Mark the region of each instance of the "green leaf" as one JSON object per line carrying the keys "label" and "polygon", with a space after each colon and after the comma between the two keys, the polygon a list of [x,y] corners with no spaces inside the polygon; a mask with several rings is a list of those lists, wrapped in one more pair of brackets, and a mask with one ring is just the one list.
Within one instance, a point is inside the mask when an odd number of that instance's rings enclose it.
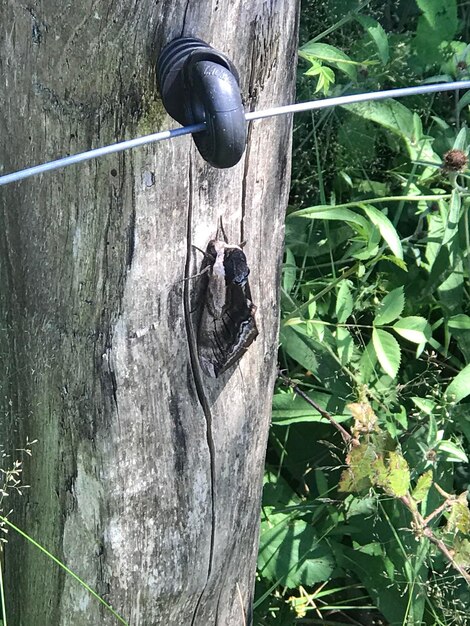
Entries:
{"label": "green leaf", "polygon": [[379,362],[383,369],[391,378],[395,378],[399,369],[401,356],[399,344],[393,336],[388,332],[381,329],[374,328],[372,334],[372,342]]}
{"label": "green leaf", "polygon": [[[272,409],[272,423],[281,426],[286,426],[293,423],[308,422],[325,422],[325,419],[310,405],[300,396],[292,392],[276,393],[273,398]],[[344,412],[344,402],[340,402],[332,395],[319,392],[309,392],[306,394],[320,406],[334,416],[336,421],[341,422],[350,419],[349,413]]]}
{"label": "green leaf", "polygon": [[336,393],[340,395],[347,392],[347,385],[338,375],[338,364],[337,360],[334,356],[335,347],[335,341],[329,332],[325,330],[325,336],[323,340],[319,341],[313,337],[307,335],[301,326],[288,327],[282,326],[280,335],[282,350],[308,371],[321,378],[323,384],[330,392],[334,389]]}
{"label": "green leaf", "polygon": [[356,15],[356,19],[366,31],[375,44],[377,48],[378,55],[383,65],[387,65],[389,58],[389,48],[387,35],[379,22],[368,16],[362,15]]}
{"label": "green leaf", "polygon": [[284,326],[281,330],[280,338],[282,347],[290,356],[307,370],[315,374],[318,373],[319,364],[313,340],[312,340],[300,333],[295,332],[293,327]]}
{"label": "green leaf", "polygon": [[392,223],[384,213],[371,205],[359,204],[358,206],[363,210],[371,221],[379,230],[381,235],[393,253],[398,259],[403,260],[403,251],[400,239],[396,230]]}
{"label": "green leaf", "polygon": [[359,367],[359,378],[361,383],[367,385],[375,374],[376,373],[377,357],[376,353],[371,340],[366,345],[360,358]]}
{"label": "green leaf", "polygon": [[[443,29],[444,23],[449,30],[445,31],[445,35],[450,39],[455,35],[458,24],[457,18],[456,3],[448,0],[416,0],[419,8],[422,12],[424,19],[431,28],[437,30]],[[443,15],[446,15],[446,22],[442,22]],[[442,35],[444,38],[444,31]]]}
{"label": "green leaf", "polygon": [[450,462],[468,463],[468,458],[461,446],[451,441],[447,440],[440,440],[434,447],[441,452],[445,452],[447,456],[446,455],[446,460]]}
{"label": "green leaf", "polygon": [[[347,110],[365,119],[375,122],[401,138],[405,143],[410,157],[414,160],[420,160],[432,162],[439,162],[439,158],[432,148],[433,139],[423,134],[419,124],[417,126],[415,116],[406,106],[399,102],[390,99],[386,101],[366,102],[347,105]],[[435,173],[433,169],[430,173]]]}
{"label": "green leaf", "polygon": [[315,93],[322,92],[325,94],[327,94],[331,85],[335,83],[335,75],[332,69],[323,65],[318,75],[318,79],[317,84],[315,89]]}
{"label": "green leaf", "polygon": [[[285,479],[276,472],[271,471],[267,469],[263,478],[263,492],[262,496],[263,506],[268,507],[272,507],[271,510],[277,508],[295,507],[300,505],[302,501],[301,497],[296,493]],[[284,514],[281,514],[281,521],[284,517]]]}
{"label": "green leaf", "polygon": [[447,523],[447,531],[450,532],[460,531],[464,535],[470,535],[470,513],[465,496],[465,500],[459,498],[458,500],[452,503],[450,514]]}
{"label": "green leaf", "polygon": [[325,205],[319,205],[292,212],[288,217],[299,217],[313,219],[321,219],[345,222],[359,226],[367,232],[370,228],[366,221],[362,216],[357,214],[349,209],[345,208],[336,208],[335,206]]}
{"label": "green leaf", "polygon": [[435,409],[436,403],[435,401],[427,398],[414,397],[410,398],[419,409],[421,411],[427,415],[431,415]]}
{"label": "green leaf", "polygon": [[290,293],[294,285],[296,280],[297,270],[296,264],[295,257],[292,251],[289,247],[285,247],[285,261],[283,269],[283,287],[286,293]]}
{"label": "green leaf", "polygon": [[470,105],[470,91],[466,91],[462,96],[459,101],[457,107],[459,114],[466,106]]}
{"label": "green leaf", "polygon": [[[378,556],[367,554],[365,550],[359,549],[357,545],[350,547],[342,544],[335,554],[339,553],[338,558],[344,553],[344,562],[338,564],[354,572],[367,590],[374,602],[384,616],[387,624],[423,624],[422,620],[420,615],[410,617],[410,610],[417,612],[417,601],[413,599],[411,610],[410,608],[410,599],[406,592],[406,587],[397,581],[391,581],[389,567],[392,573],[397,567],[397,560],[396,555],[392,563],[385,550],[385,546],[382,546],[383,553]],[[388,543],[395,544],[397,540],[390,536]],[[375,530],[371,529],[371,536]]]}
{"label": "green leaf", "polygon": [[380,487],[385,488],[387,484],[388,472],[383,457],[379,456],[378,458],[374,459],[371,465],[372,476],[374,484]]}
{"label": "green leaf", "polygon": [[418,316],[409,316],[399,320],[393,325],[393,329],[401,336],[410,341],[417,344],[425,343],[431,336],[431,327],[427,320]]}
{"label": "green leaf", "polygon": [[432,485],[433,479],[433,470],[428,470],[423,474],[419,477],[415,487],[412,493],[414,500],[419,503],[425,499]]}
{"label": "green leaf", "polygon": [[442,245],[446,245],[457,235],[461,208],[461,199],[460,192],[454,189],[452,193],[451,199],[449,205],[449,210],[447,218],[447,221],[443,238]]}
{"label": "green leaf", "polygon": [[330,65],[332,65],[347,75],[351,80],[355,81],[357,77],[357,71],[356,67],[359,63],[352,61],[350,57],[341,50],[328,44],[308,42],[299,49],[299,56],[307,61],[314,62],[319,60]]}
{"label": "green leaf", "polygon": [[343,280],[340,285],[337,296],[336,301],[336,316],[339,323],[345,323],[350,316],[353,310],[353,300],[349,286],[349,281]]}
{"label": "green leaf", "polygon": [[[467,134],[468,134],[468,130],[466,126],[463,126],[460,130],[458,134],[453,143],[452,149],[465,151],[467,147],[468,143]],[[468,46],[467,49],[468,51]]]}
{"label": "green leaf", "polygon": [[423,14],[418,21],[415,37],[413,41],[413,46],[416,51],[416,63],[421,62],[422,67],[428,67],[437,64],[441,64],[445,57],[444,52],[443,43],[452,41],[457,33],[458,25],[457,3],[455,1],[443,0],[417,0],[417,4]]}
{"label": "green leaf", "polygon": [[336,339],[338,354],[340,358],[342,365],[347,365],[350,363],[353,352],[354,345],[352,337],[350,333],[346,328],[342,327],[338,327],[336,334]]}
{"label": "green leaf", "polygon": [[448,326],[452,331],[452,329],[459,330],[470,330],[470,316],[463,314],[458,314],[451,317],[448,322]]}
{"label": "green leaf", "polygon": [[326,544],[318,539],[312,526],[299,519],[291,520],[289,516],[278,514],[264,521],[261,526],[258,566],[261,575],[271,581],[289,588],[297,588],[300,584],[309,586],[322,581],[328,580],[335,566],[335,561],[332,553]]}
{"label": "green leaf", "polygon": [[404,457],[399,452],[391,451],[385,461],[383,456],[379,456],[373,461],[371,465],[373,480],[374,484],[384,489],[386,492],[395,497],[402,497],[408,493],[410,484],[410,473],[408,465]]}
{"label": "green leaf", "polygon": [[353,244],[351,248],[350,255],[354,258],[361,260],[367,260],[376,256],[379,251],[379,245],[381,237],[378,228],[372,225],[369,231],[359,235],[352,240]]}
{"label": "green leaf", "polygon": [[456,563],[462,567],[466,568],[470,568],[470,541],[469,539],[457,537],[455,542],[453,546],[454,550],[454,559]]}
{"label": "green leaf", "polygon": [[338,487],[338,491],[347,493],[356,492],[362,492],[369,489],[372,485],[371,476],[371,466],[377,456],[376,448],[368,443],[363,443],[351,449],[347,459],[348,467],[342,472]]}
{"label": "green leaf", "polygon": [[402,286],[393,290],[385,296],[380,305],[374,320],[374,325],[379,326],[389,324],[400,316],[405,306],[405,300]]}
{"label": "green leaf", "polygon": [[315,76],[319,75],[321,71],[323,66],[320,62],[313,61],[309,59],[312,65],[311,66],[305,73],[304,71],[304,75],[309,76]]}
{"label": "green leaf", "polygon": [[453,380],[449,385],[446,391],[447,400],[451,400],[457,403],[459,402],[470,394],[470,364],[468,364]]}
{"label": "green leaf", "polygon": [[409,270],[405,261],[396,257],[397,256],[389,255],[383,255],[381,260],[386,260],[394,264],[402,270],[406,272]]}
{"label": "green leaf", "polygon": [[317,309],[317,305],[314,294],[313,293],[309,293],[308,300],[310,302],[307,307],[308,311],[308,319],[310,320],[314,320],[316,316]]}
{"label": "green leaf", "polygon": [[439,299],[451,313],[456,312],[461,309],[465,297],[464,288],[464,283],[465,269],[463,261],[464,255],[463,251],[460,247],[459,237],[455,237],[447,245],[441,248],[442,253],[448,250],[447,261],[448,264],[440,278],[438,287]]}
{"label": "green leaf", "polygon": [[401,497],[407,494],[410,486],[410,472],[408,464],[405,458],[399,452],[390,452],[388,462],[388,473],[386,489],[389,493],[395,497]]}

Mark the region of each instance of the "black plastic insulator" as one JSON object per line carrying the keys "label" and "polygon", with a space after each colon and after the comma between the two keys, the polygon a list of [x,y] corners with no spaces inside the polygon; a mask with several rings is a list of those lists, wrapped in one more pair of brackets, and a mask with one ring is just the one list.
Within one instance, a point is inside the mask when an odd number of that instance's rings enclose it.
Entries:
{"label": "black plastic insulator", "polygon": [[233,167],[240,160],[246,145],[246,125],[245,114],[240,92],[238,74],[235,67],[227,57],[201,40],[189,37],[183,37],[174,40],[165,46],[160,55],[157,64],[157,75],[162,101],[168,113],[183,126],[205,122],[208,130],[192,135],[201,156],[214,167],[221,168]]}

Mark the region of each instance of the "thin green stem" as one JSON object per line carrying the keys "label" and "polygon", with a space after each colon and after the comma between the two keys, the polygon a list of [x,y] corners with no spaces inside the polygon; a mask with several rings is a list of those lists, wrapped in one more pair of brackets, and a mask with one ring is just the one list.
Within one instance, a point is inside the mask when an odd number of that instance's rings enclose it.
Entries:
{"label": "thin green stem", "polygon": [[110,613],[122,624],[129,626],[128,622],[122,617],[85,582],[77,575],[53,555],[23,531],[11,522],[5,516],[0,516],[0,521],[4,523],[32,544],[47,556],[55,563],[75,580],[102,604],[103,604]]}
{"label": "thin green stem", "polygon": [[297,307],[287,315],[287,316],[284,320],[284,322],[294,317],[299,313],[304,310],[308,308],[308,306],[328,293],[340,282],[344,279],[357,272],[360,265],[361,264],[356,262],[354,266],[346,270],[336,279],[331,282],[331,284],[326,287],[317,294],[301,305]]}
{"label": "thin green stem", "polygon": [[358,7],[339,20],[334,24],[325,30],[320,33],[309,42],[314,43],[321,40],[342,26],[350,21],[364,8],[369,4],[370,4],[371,0],[364,0]]}
{"label": "thin green stem", "polygon": [[[363,199],[339,204],[331,205],[331,209],[346,208],[356,207],[360,205],[372,205],[390,202],[402,202],[400,201],[416,202],[427,201],[432,202],[440,200],[448,200],[451,198],[451,194],[436,194],[434,195],[424,195],[390,196],[380,198],[376,197],[377,198]],[[298,217],[303,213],[314,207],[309,207],[307,208],[298,210],[289,214],[288,217]]]}

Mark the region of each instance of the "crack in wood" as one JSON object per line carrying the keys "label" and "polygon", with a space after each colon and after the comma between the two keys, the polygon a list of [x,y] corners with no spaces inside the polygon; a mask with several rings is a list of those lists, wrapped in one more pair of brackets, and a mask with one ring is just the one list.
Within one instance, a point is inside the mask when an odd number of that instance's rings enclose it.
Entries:
{"label": "crack in wood", "polygon": [[135,235],[136,217],[136,213],[135,202],[133,202],[132,210],[130,212],[127,230],[127,267],[129,271],[131,269],[135,248]]}
{"label": "crack in wood", "polygon": [[187,254],[186,259],[183,303],[190,358],[190,364],[197,396],[206,420],[206,437],[210,457],[211,497],[211,532],[208,568],[205,587],[201,592],[195,607],[191,622],[191,626],[195,624],[200,605],[209,581],[212,569],[214,549],[216,518],[215,495],[215,449],[212,432],[212,415],[208,400],[204,389],[204,385],[198,359],[196,336],[191,313],[190,294],[190,276],[192,248],[192,216],[193,208],[192,204],[193,184],[193,178],[192,161],[190,156],[188,172],[189,184],[188,214],[187,225]]}
{"label": "crack in wood", "polygon": [[183,15],[182,24],[181,36],[185,36],[184,35],[186,24],[187,15],[190,4],[190,0],[187,0]]}

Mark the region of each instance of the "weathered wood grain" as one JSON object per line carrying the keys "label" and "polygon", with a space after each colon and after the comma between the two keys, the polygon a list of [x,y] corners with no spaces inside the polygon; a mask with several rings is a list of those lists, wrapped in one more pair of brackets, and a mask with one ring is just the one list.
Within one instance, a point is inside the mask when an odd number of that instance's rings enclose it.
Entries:
{"label": "weathered wood grain", "polygon": [[[250,622],[257,547],[261,484],[277,352],[279,276],[289,174],[291,120],[284,117],[252,123],[243,161],[230,170],[215,170],[203,162],[189,137],[104,158],[1,188],[0,271],[1,392],[0,439],[12,453],[28,439],[38,439],[32,459],[25,459],[25,481],[31,486],[26,495],[15,499],[11,519],[66,563],[135,626],[238,625]],[[7,0],[0,7],[0,167],[5,171],[175,125],[162,108],[155,86],[154,65],[161,46],[180,34],[201,37],[227,54],[238,68],[247,109],[286,103],[293,99],[298,2],[290,0],[215,0],[211,2],[99,0],[33,2],[27,5]],[[195,350],[190,301],[194,282],[182,280],[196,272],[201,260],[193,245],[203,249],[215,234],[220,215],[230,241],[245,241],[260,334],[238,366],[214,380],[200,374]],[[5,557],[9,625],[105,625],[117,622],[85,591],[28,543],[10,533]]]}

